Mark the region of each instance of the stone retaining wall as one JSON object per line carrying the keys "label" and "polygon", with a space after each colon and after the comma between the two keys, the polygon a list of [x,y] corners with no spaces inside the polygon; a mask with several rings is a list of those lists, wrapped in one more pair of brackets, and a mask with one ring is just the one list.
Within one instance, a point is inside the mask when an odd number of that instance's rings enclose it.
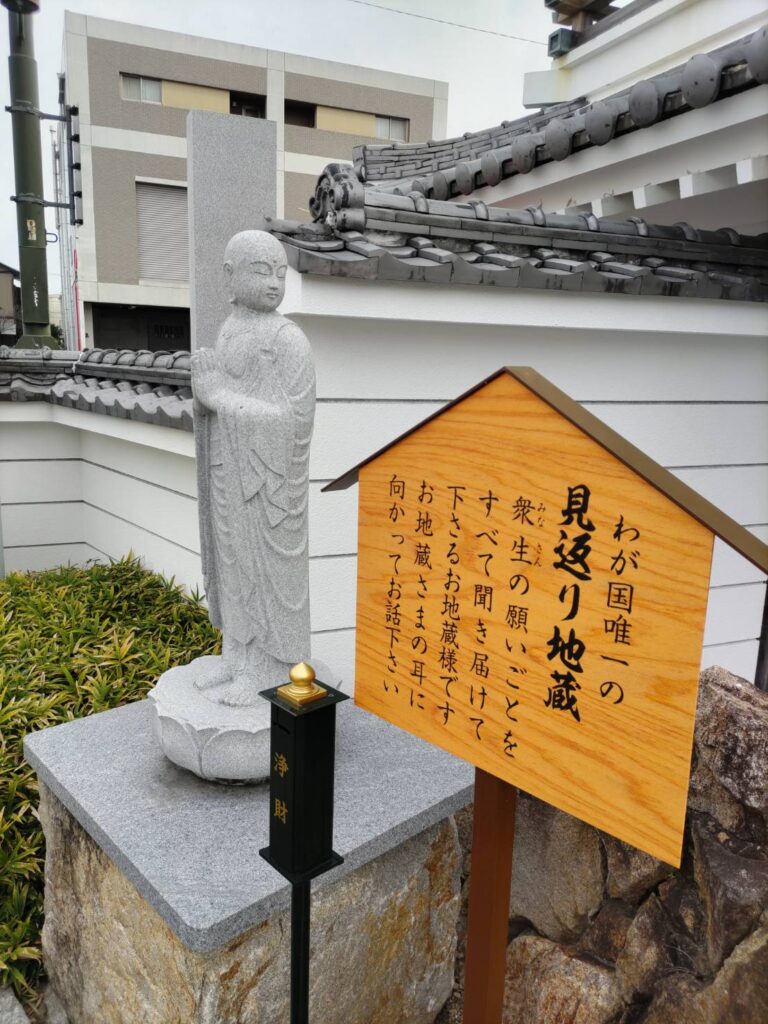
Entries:
{"label": "stone retaining wall", "polygon": [[[768,1020],[768,695],[719,668],[702,673],[682,869],[678,871],[522,793],[518,805],[503,1024],[762,1024]],[[47,842],[46,920],[43,937],[47,970],[73,1024],[280,1024],[287,1020],[288,921],[277,916],[209,956],[190,952],[46,788],[42,786],[41,815]],[[429,829],[338,882],[318,890],[313,899],[312,1013],[326,1024],[461,1024],[463,945],[470,868],[471,808]],[[449,999],[456,944],[458,918],[457,982]],[[459,876],[463,876],[463,912],[460,917]]]}
{"label": "stone retaining wall", "polygon": [[[270,919],[209,955],[190,952],[58,800],[41,784],[41,818],[46,838],[46,885],[43,945],[46,970],[71,1024],[288,1024],[290,918],[288,913]],[[451,991],[456,943],[456,923],[460,903],[459,872],[461,853],[454,819],[448,818],[335,882],[316,889],[312,902],[312,963],[310,997],[313,1019],[324,1024],[431,1024]]]}
{"label": "stone retaining wall", "polygon": [[[702,672],[682,868],[678,871],[535,799],[521,795],[518,805],[503,1024],[765,1024],[768,1014],[768,695],[719,668]],[[461,1022],[461,966],[456,990],[438,1020],[442,1024]],[[459,815],[460,833],[467,857],[471,828]]]}

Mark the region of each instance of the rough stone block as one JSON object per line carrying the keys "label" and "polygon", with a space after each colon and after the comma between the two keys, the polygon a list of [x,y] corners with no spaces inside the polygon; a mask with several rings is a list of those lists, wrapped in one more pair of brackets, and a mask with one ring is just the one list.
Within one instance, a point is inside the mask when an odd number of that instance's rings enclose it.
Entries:
{"label": "rough stone block", "polygon": [[768,927],[764,926],[756,931],[735,949],[712,982],[704,983],[691,974],[673,974],[661,982],[658,993],[649,1006],[643,1024],[753,1024],[768,1020]]}
{"label": "rough stone block", "polygon": [[653,888],[671,873],[671,867],[654,857],[623,842],[608,835],[603,835],[602,840],[606,854],[607,870],[606,886],[608,895],[613,898],[623,899],[636,904]]}
{"label": "rough stone block", "polygon": [[669,928],[665,914],[657,897],[653,894],[640,908],[629,928],[624,946],[616,961],[616,975],[621,992],[626,1002],[646,998],[651,994],[660,975],[672,966],[670,956]]}
{"label": "rough stone block", "polygon": [[667,917],[673,933],[674,957],[676,963],[698,975],[705,976],[711,973],[705,938],[705,913],[699,893],[693,881],[682,875],[677,875],[662,883],[658,889],[658,895]]}
{"label": "rough stone block", "polygon": [[622,1005],[613,971],[608,967],[584,960],[547,939],[532,935],[521,935],[508,945],[505,996],[502,1024],[607,1024],[614,1021]]}
{"label": "rough stone block", "polygon": [[614,964],[621,953],[627,940],[627,934],[633,920],[634,908],[621,900],[606,900],[577,944],[578,952],[591,956],[604,963]]}
{"label": "rough stone block", "polygon": [[730,831],[737,831],[744,825],[745,809],[726,787],[720,783],[705,761],[695,748],[694,753],[688,798],[688,810],[703,812],[709,814],[724,827]]}
{"label": "rough stone block", "polygon": [[765,767],[768,762],[768,695],[747,682],[739,679],[720,667],[714,667],[704,671],[701,676],[697,713],[695,744],[697,756],[709,769],[714,777],[735,798],[749,808],[759,812],[768,822],[768,776]]}
{"label": "rough stone block", "polygon": [[706,946],[711,971],[715,972],[737,944],[754,929],[761,915],[768,906],[768,861],[764,847],[742,841],[729,840],[728,834],[706,828],[704,822],[695,821],[693,825],[694,875],[704,908],[706,921]]}
{"label": "rough stone block", "polygon": [[[289,964],[289,918],[285,912],[276,914],[213,952],[191,952],[55,797],[41,785],[41,816],[46,837],[46,917],[43,940],[46,969],[72,1024],[285,1024],[288,1020]],[[447,818],[331,884],[318,889],[313,898],[310,1000],[313,1018],[326,1024],[431,1024],[452,989],[461,854],[454,820]]]}
{"label": "rough stone block", "polygon": [[598,833],[588,825],[534,798],[523,796],[518,800],[514,850],[514,866],[509,916],[526,918],[539,932],[556,941],[570,941],[582,933],[588,922],[600,906],[603,893],[603,866]]}

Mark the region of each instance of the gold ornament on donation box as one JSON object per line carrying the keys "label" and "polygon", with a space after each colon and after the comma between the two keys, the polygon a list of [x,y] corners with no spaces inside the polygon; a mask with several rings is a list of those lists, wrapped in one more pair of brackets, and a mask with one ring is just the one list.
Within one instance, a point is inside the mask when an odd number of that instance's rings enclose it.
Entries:
{"label": "gold ornament on donation box", "polygon": [[305,662],[301,662],[294,666],[289,673],[290,683],[277,688],[277,693],[284,699],[297,706],[302,706],[312,701],[319,699],[327,694],[327,690],[315,682],[316,676],[313,667]]}

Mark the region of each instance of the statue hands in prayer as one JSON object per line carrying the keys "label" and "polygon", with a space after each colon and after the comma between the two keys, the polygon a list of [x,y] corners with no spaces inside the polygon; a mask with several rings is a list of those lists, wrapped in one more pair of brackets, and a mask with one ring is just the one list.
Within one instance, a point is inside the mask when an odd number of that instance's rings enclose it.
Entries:
{"label": "statue hands in prayer", "polygon": [[195,353],[191,358],[194,377],[194,396],[196,400],[208,412],[213,413],[217,411],[217,402],[222,397],[224,390],[224,378],[218,366],[215,350],[211,348],[204,348]]}
{"label": "statue hands in prayer", "polygon": [[224,273],[233,310],[222,327],[214,350],[205,347],[192,356],[192,387],[195,400],[195,426],[198,451],[198,483],[202,563],[210,620],[224,632],[221,664],[195,683],[211,701],[235,707],[257,704],[259,690],[284,683],[291,665],[309,658],[308,501],[308,465],[315,404],[315,375],[310,347],[301,329],[275,311],[283,296],[287,266],[282,245],[266,232],[246,231],[233,236],[225,252]]}

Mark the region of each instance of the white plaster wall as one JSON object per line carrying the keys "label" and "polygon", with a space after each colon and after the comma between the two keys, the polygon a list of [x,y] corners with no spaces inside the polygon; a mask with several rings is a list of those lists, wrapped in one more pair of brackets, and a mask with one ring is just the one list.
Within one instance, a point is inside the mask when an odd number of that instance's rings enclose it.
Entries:
{"label": "white plaster wall", "polygon": [[[120,557],[131,550],[144,557],[148,565],[193,587],[200,581],[197,537],[191,528],[196,519],[196,495],[183,492],[187,479],[194,479],[193,458],[139,442],[135,424],[124,421],[104,423],[106,417],[36,404],[0,407],[0,503],[6,571],[49,568],[66,562],[81,563],[90,558]],[[162,445],[165,434],[179,432],[157,427],[150,430],[157,445]],[[99,429],[107,425],[125,434],[124,440],[104,434]]]}
{"label": "white plaster wall", "polygon": [[[312,458],[313,553],[323,556],[323,576],[335,582],[342,574],[351,581],[349,595],[335,595],[335,640],[351,667],[355,602],[352,593],[356,544],[357,489],[324,494],[317,489],[503,365],[531,365],[630,440],[764,540],[768,540],[768,352],[763,336],[739,331],[744,307],[733,305],[731,337],[711,333],[706,324],[707,311],[667,300],[669,331],[641,331],[644,318],[639,307],[627,303],[623,330],[618,316],[610,329],[435,322],[446,313],[446,289],[432,288],[429,301],[420,299],[424,322],[381,318],[374,302],[337,282],[322,282],[337,290],[336,309],[369,310],[373,316],[326,316],[323,294],[316,303],[306,292],[295,301],[296,315],[312,342],[317,365],[319,402]],[[720,664],[750,679],[754,676],[766,580],[751,564],[718,541],[715,550],[702,664]],[[608,296],[575,296],[589,311],[558,317],[558,323],[579,323],[596,316],[596,309]],[[392,294],[389,307],[393,315],[409,312],[405,295],[400,301]],[[472,289],[464,289],[463,308],[472,303]],[[381,286],[369,285],[359,291],[381,294]],[[507,304],[513,311],[519,297],[506,295]],[[542,307],[557,296],[540,296]]]}
{"label": "white plaster wall", "polygon": [[684,63],[695,54],[708,52],[752,33],[764,24],[766,12],[763,0],[733,0],[729,3],[719,0],[661,0],[553,61],[551,70],[525,74],[523,104],[531,106],[588,96],[592,101],[612,94],[643,78],[658,74]]}
{"label": "white plaster wall", "polygon": [[[608,318],[610,330],[567,326],[590,321],[609,296],[574,296],[572,310],[560,309],[556,325],[544,326],[540,307],[527,325],[436,322],[451,311],[446,289],[433,287],[420,302],[423,322],[359,315],[376,307],[364,295],[382,292],[375,284],[362,295],[339,280],[335,307],[356,315],[328,316],[308,292],[292,299],[294,314],[312,341],[317,366],[318,402],[310,469],[310,568],[314,652],[349,680],[353,680],[357,529],[357,489],[323,494],[323,485],[504,364],[532,366],[746,527],[768,541],[768,352],[753,309],[737,303],[702,303],[666,300],[668,330],[640,330],[650,318],[642,303],[625,303],[624,331],[619,316]],[[147,565],[192,587],[201,587],[193,438],[190,434],[37,403],[0,405],[0,496],[7,568],[39,568],[88,557],[120,557],[130,549],[143,557]],[[718,663],[748,678],[753,678],[766,579],[740,556],[717,541],[702,663]],[[467,315],[478,311],[474,288],[452,297]],[[405,314],[413,286],[405,286],[387,308]],[[713,322],[729,306],[731,334],[726,337]],[[526,304],[512,293],[505,296],[508,310],[521,312]],[[537,302],[554,310],[558,295],[541,295]]]}
{"label": "white plaster wall", "polygon": [[97,554],[83,542],[79,447],[79,431],[56,427],[46,423],[8,422],[0,406],[0,510],[5,571],[41,569],[67,561],[80,562]]}
{"label": "white plaster wall", "polygon": [[[197,512],[197,490],[192,435],[168,428],[155,427],[37,403],[0,405],[0,523],[6,572],[48,569],[62,564],[121,558],[130,551],[140,556],[146,566],[195,590],[203,591]],[[313,615],[313,654],[335,667],[351,685],[353,678],[356,522],[348,496],[344,496],[345,538],[338,535],[339,520],[327,508],[339,503],[319,498],[320,483],[311,484],[310,578]],[[318,429],[324,436],[334,429],[322,406],[318,413]]]}

